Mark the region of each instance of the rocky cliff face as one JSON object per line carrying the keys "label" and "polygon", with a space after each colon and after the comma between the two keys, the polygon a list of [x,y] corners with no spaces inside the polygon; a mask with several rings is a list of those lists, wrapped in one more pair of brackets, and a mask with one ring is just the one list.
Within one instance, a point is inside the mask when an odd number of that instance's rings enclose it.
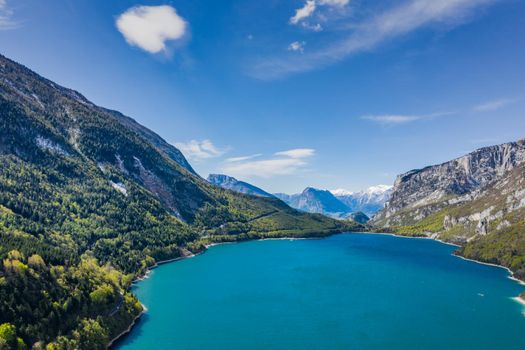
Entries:
{"label": "rocky cliff face", "polygon": [[483,188],[497,181],[517,166],[525,162],[525,139],[519,141],[483,148],[462,157],[439,165],[431,166],[422,169],[410,171],[397,177],[391,198],[387,203],[385,209],[376,217],[375,221],[384,225],[398,225],[411,224],[448,205],[473,200]]}
{"label": "rocky cliff face", "polygon": [[480,149],[460,158],[442,164],[408,172],[397,178],[391,199],[383,210],[371,221],[374,225],[400,234],[421,236],[422,235],[453,242],[463,246],[460,251],[464,256],[477,260],[500,264],[508,267],[520,278],[525,278],[525,140]]}

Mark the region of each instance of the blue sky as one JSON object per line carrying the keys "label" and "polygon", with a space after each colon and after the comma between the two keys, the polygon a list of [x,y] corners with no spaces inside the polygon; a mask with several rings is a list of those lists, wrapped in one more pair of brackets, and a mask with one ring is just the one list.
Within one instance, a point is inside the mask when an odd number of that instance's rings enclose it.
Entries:
{"label": "blue sky", "polygon": [[119,110],[157,132],[168,141],[180,147],[200,174],[223,172],[275,192],[297,192],[308,186],[357,190],[376,184],[391,184],[399,173],[454,158],[482,146],[511,141],[525,136],[525,20],[525,2],[517,0],[286,0],[161,1],[53,0],[0,0],[0,33],[1,53],[68,87],[74,88],[99,105]]}

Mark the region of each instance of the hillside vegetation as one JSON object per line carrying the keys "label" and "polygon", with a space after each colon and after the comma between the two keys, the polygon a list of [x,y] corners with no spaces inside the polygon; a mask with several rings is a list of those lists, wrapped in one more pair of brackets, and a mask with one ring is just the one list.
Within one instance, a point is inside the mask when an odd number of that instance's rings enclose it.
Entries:
{"label": "hillside vegetation", "polygon": [[300,213],[276,199],[255,197],[239,194],[213,186],[197,176],[179,151],[155,134],[125,116],[96,106],[76,92],[59,86],[0,55],[0,349],[104,349],[110,340],[126,328],[142,310],[140,303],[129,291],[130,282],[158,261],[180,257],[201,251],[206,243],[268,237],[296,236],[301,237],[320,236],[361,227],[353,223],[342,223],[322,216]]}

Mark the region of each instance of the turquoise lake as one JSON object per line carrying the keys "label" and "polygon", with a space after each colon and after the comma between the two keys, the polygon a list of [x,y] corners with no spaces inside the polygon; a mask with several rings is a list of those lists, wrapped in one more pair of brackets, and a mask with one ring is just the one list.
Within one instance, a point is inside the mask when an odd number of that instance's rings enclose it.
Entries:
{"label": "turquoise lake", "polygon": [[525,287],[509,279],[507,270],[466,261],[452,255],[454,247],[430,240],[402,238],[384,235],[345,234],[317,240],[269,240],[214,246],[202,255],[161,266],[153,271],[150,278],[135,284],[134,292],[149,309],[132,332],[116,345],[118,350],[159,349],[229,349],[287,349],[525,349],[525,307],[513,300]]}

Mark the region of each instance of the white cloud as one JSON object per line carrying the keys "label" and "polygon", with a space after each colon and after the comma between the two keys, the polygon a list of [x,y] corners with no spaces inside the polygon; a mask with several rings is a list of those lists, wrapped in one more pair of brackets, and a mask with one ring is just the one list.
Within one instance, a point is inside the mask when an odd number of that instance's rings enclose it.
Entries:
{"label": "white cloud", "polygon": [[226,153],[227,149],[220,149],[213,144],[210,140],[205,140],[201,141],[195,140],[190,141],[185,143],[181,142],[173,144],[190,160],[199,161],[219,157]]}
{"label": "white cloud", "polygon": [[323,31],[323,28],[321,24],[320,23],[312,24],[311,24],[307,22],[301,22],[301,25],[303,28],[311,30],[315,32],[319,32]]}
{"label": "white cloud", "polygon": [[438,112],[430,114],[420,115],[407,115],[395,114],[373,115],[366,115],[361,117],[361,119],[366,120],[372,121],[384,125],[396,125],[405,124],[417,121],[424,120],[430,120],[435,118],[449,116],[454,115],[458,113],[457,111],[446,111],[444,112]]}
{"label": "white cloud", "polygon": [[505,98],[501,98],[501,99],[494,100],[483,103],[473,107],[474,112],[486,112],[498,110],[507,106],[517,101],[518,99]]}
{"label": "white cloud", "polygon": [[302,41],[303,42],[296,41],[294,42],[293,42],[288,46],[287,50],[292,51],[303,53],[304,51],[304,47],[306,44],[306,42]]}
{"label": "white cloud", "polygon": [[166,5],[160,6],[137,6],[129,9],[117,18],[116,25],[119,30],[130,45],[138,47],[150,53],[158,53],[165,50],[167,41],[181,39],[186,32],[187,24],[185,20],[177,14],[176,8]]}
{"label": "white cloud", "polygon": [[14,13],[12,9],[8,6],[7,0],[0,0],[0,30],[4,30],[13,29],[17,27],[17,23],[12,20],[12,17]]}
{"label": "white cloud", "polygon": [[256,158],[262,156],[262,154],[252,154],[254,155],[236,157],[227,158],[226,161],[227,162],[239,162],[248,160]]}
{"label": "white cloud", "polygon": [[351,0],[318,0],[319,4],[324,5],[333,6],[337,6],[342,7],[347,5],[350,1]]}
{"label": "white cloud", "polygon": [[292,24],[296,24],[305,19],[309,17],[315,12],[316,6],[316,2],[313,0],[307,0],[304,6],[303,7],[296,10],[295,15],[290,18],[289,22]]}
{"label": "white cloud", "polygon": [[448,29],[464,22],[482,6],[499,0],[405,0],[398,5],[389,8],[381,13],[370,15],[358,23],[352,22],[343,32],[340,38],[316,50],[309,50],[309,53],[301,56],[265,57],[256,62],[251,68],[250,75],[260,79],[275,79],[290,74],[304,72],[338,62],[352,55],[371,50],[383,43],[428,26],[437,24],[446,25]]}
{"label": "white cloud", "polygon": [[246,157],[248,161],[242,160],[235,162],[231,162],[225,165],[222,170],[223,173],[241,178],[252,178],[254,177],[269,178],[277,176],[289,175],[294,174],[303,169],[308,165],[307,159],[315,154],[315,150],[311,149],[294,149],[290,150],[277,152],[269,159],[252,161],[250,156]]}
{"label": "white cloud", "polygon": [[316,153],[314,149],[304,148],[299,148],[297,149],[293,149],[285,151],[276,152],[274,155],[276,156],[280,156],[299,159],[300,158],[307,158],[312,156]]}
{"label": "white cloud", "polygon": [[293,159],[275,159],[255,161],[241,163],[224,167],[223,172],[236,177],[244,177],[248,178],[253,177],[271,178],[276,176],[289,175],[296,173],[299,169],[303,168],[307,163],[301,159]]}
{"label": "white cloud", "polygon": [[319,23],[315,24],[311,24],[305,21],[310,17],[313,16],[319,6],[336,7],[342,7],[346,6],[349,2],[349,0],[307,0],[303,7],[295,10],[295,15],[289,19],[289,23],[295,25],[300,23],[304,28],[309,29],[316,31],[321,31],[322,27]]}
{"label": "white cloud", "polygon": [[388,125],[404,124],[406,123],[413,122],[424,118],[420,116],[400,115],[370,115],[368,116],[364,116],[360,118],[362,119],[377,122],[381,124]]}

